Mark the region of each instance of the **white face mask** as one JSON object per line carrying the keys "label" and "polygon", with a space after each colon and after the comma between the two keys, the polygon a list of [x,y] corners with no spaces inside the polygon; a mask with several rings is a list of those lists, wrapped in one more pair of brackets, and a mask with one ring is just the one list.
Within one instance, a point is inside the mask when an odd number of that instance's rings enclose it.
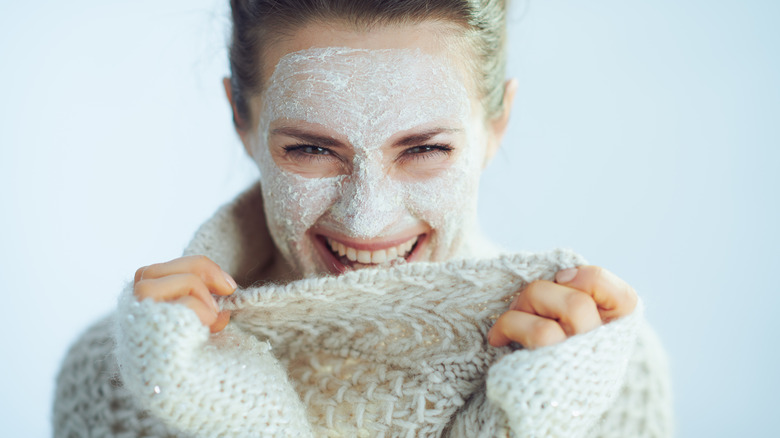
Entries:
{"label": "white face mask", "polygon": [[[428,55],[419,50],[396,49],[372,50],[330,47],[310,49],[285,55],[278,63],[263,94],[257,134],[253,141],[253,154],[260,168],[266,216],[272,238],[288,262],[306,276],[338,271],[323,250],[329,251],[324,237],[341,237],[355,242],[366,241],[374,242],[401,236],[408,230],[426,230],[414,250],[413,260],[445,260],[467,252],[465,244],[475,227],[478,182],[485,154],[485,144],[481,114],[476,114],[460,74],[444,57]],[[301,128],[343,139],[353,153],[338,173],[324,177],[313,177],[279,166],[269,148],[269,139],[279,130]],[[384,154],[397,149],[392,143],[398,136],[430,131],[439,128],[457,130],[459,142],[445,166],[422,176],[390,171]],[[404,262],[402,256],[391,263]]]}

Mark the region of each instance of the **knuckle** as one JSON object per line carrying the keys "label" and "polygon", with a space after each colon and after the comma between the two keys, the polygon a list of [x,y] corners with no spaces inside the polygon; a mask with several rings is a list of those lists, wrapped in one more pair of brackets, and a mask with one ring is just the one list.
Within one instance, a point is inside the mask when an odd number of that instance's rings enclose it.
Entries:
{"label": "knuckle", "polygon": [[565,299],[566,301],[565,305],[568,314],[577,317],[586,315],[596,310],[596,305],[594,300],[587,294],[580,292],[575,292],[567,295]]}
{"label": "knuckle", "polygon": [[209,258],[203,255],[194,256],[193,265],[193,272],[198,274],[204,281],[214,282],[218,277],[219,273],[221,270],[217,264]]}
{"label": "knuckle", "polygon": [[589,266],[591,273],[592,277],[594,281],[594,284],[602,284],[602,283],[604,279],[605,271],[603,267],[593,265],[595,266]]}
{"label": "knuckle", "polygon": [[566,298],[566,312],[560,317],[561,325],[567,328],[567,333],[572,334],[591,328],[600,320],[597,305],[590,295],[579,292],[570,293]]}
{"label": "knuckle", "polygon": [[504,329],[507,323],[508,317],[509,319],[509,313],[511,312],[506,312],[502,314],[498,317],[498,318],[493,325],[492,330],[495,331],[499,332],[504,333]]}
{"label": "knuckle", "polygon": [[204,300],[208,301],[212,299],[211,295],[209,290],[200,277],[194,275],[188,285],[188,294],[200,300]]}
{"label": "knuckle", "polygon": [[499,317],[492,326],[490,330],[489,338],[492,339],[512,338],[510,333],[512,328],[511,315],[512,311],[508,311],[499,316]]}
{"label": "knuckle", "polygon": [[216,264],[213,261],[204,255],[196,255],[192,257],[192,263],[194,270],[201,272],[207,271],[214,268],[212,267]]}
{"label": "knuckle", "polygon": [[514,310],[522,309],[526,305],[524,304],[528,301],[528,297],[524,290],[522,291],[511,301],[509,309]]}
{"label": "knuckle", "polygon": [[560,341],[562,330],[557,322],[547,319],[540,319],[534,323],[531,332],[531,341],[536,346],[546,346]]}
{"label": "knuckle", "polygon": [[203,287],[203,282],[200,276],[192,273],[183,274],[183,280],[190,291],[195,292]]}
{"label": "knuckle", "polygon": [[528,299],[533,299],[537,297],[540,293],[544,283],[540,280],[535,280],[529,284],[526,288],[523,293],[525,294]]}

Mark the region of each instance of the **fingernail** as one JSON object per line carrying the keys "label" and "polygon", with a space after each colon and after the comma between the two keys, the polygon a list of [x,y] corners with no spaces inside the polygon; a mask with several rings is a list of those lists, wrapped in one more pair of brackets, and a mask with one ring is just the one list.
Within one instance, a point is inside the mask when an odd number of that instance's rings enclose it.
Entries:
{"label": "fingernail", "polygon": [[219,306],[214,296],[212,296],[212,301],[214,309],[218,314],[219,312]]}
{"label": "fingernail", "polygon": [[576,276],[578,272],[577,268],[569,268],[562,270],[558,271],[555,276],[555,282],[560,284],[561,283],[566,283],[572,281]]}
{"label": "fingernail", "polygon": [[224,271],[222,271],[225,279],[232,288],[234,291],[237,287],[237,283],[235,281],[229,274]]}

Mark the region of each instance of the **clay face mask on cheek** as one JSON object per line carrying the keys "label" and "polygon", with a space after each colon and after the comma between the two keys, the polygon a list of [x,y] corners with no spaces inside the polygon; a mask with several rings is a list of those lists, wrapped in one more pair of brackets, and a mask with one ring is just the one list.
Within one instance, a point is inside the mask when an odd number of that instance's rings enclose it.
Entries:
{"label": "clay face mask on cheek", "polygon": [[[307,277],[327,270],[316,250],[314,237],[306,233],[313,225],[356,240],[393,236],[422,223],[433,229],[420,260],[444,260],[457,255],[463,248],[463,240],[475,225],[477,188],[484,150],[479,123],[474,120],[468,94],[460,75],[444,58],[406,49],[368,50],[344,48],[318,48],[291,53],[281,58],[263,93],[263,104],[253,148],[260,169],[267,222],[274,241],[288,262]],[[296,123],[317,126],[347,139],[354,152],[350,173],[324,178],[307,178],[279,167],[272,157],[268,147],[269,129],[280,124],[295,127]],[[452,164],[431,177],[414,179],[394,179],[387,171],[382,147],[396,134],[424,127],[428,129],[440,126],[454,127],[463,131],[464,144],[459,146]]]}

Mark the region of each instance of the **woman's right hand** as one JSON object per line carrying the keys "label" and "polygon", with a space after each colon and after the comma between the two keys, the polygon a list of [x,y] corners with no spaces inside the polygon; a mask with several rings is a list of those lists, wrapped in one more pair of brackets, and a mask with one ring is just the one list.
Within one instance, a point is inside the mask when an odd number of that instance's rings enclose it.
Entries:
{"label": "woman's right hand", "polygon": [[194,311],[204,325],[209,327],[212,334],[221,331],[227,324],[230,318],[230,311],[219,311],[216,301],[211,294],[222,295],[231,295],[237,287],[235,280],[214,262],[205,256],[189,256],[175,259],[168,262],[141,267],[136,271],[134,281],[134,295],[139,302],[149,297],[158,302],[169,302],[182,304]]}

